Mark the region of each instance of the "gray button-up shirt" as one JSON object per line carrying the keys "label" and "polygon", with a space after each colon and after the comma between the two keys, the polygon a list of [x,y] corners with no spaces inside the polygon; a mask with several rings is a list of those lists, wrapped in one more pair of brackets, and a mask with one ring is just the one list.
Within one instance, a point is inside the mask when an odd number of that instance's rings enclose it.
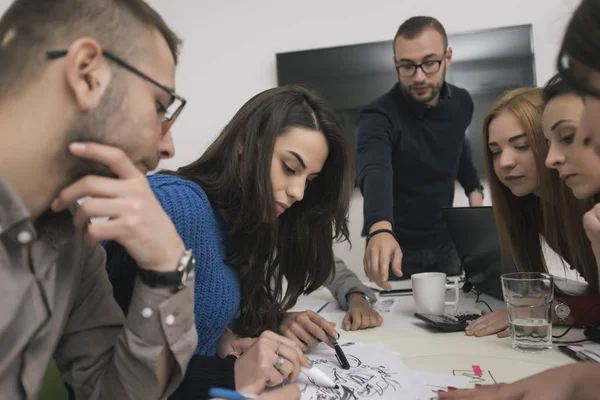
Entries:
{"label": "gray button-up shirt", "polygon": [[[112,296],[112,289],[105,270],[105,252],[100,246],[93,247],[86,244],[81,236],[74,234],[71,212],[54,213],[49,211],[40,217],[34,226],[23,203],[5,179],[0,175],[0,350],[0,399],[34,399],[38,396],[48,364],[53,356],[65,382],[73,388],[77,399],[153,399],[164,398],[175,390],[180,382],[197,343],[193,312],[193,284],[171,296],[154,291],[140,282],[136,282],[131,305],[126,318]],[[175,360],[175,367],[165,393],[159,393],[159,384],[155,373],[157,360],[166,347],[171,351]]]}

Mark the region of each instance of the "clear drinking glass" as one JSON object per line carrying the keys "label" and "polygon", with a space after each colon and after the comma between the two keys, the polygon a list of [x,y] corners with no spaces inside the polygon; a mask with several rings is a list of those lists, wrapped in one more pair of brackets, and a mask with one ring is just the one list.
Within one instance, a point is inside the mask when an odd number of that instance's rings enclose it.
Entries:
{"label": "clear drinking glass", "polygon": [[508,309],[512,345],[514,349],[524,352],[538,352],[552,349],[552,307],[554,285],[552,276],[544,273],[533,273],[520,272],[501,275],[502,286],[504,299]]}

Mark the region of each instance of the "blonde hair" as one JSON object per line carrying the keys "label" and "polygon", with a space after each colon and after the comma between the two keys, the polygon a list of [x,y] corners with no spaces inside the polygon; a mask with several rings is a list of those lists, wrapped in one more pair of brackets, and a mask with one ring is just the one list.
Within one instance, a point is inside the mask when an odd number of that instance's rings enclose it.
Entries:
{"label": "blonde hair", "polygon": [[[512,90],[503,95],[491,109],[483,121],[483,138],[486,169],[490,187],[493,207],[501,245],[504,254],[512,257],[520,271],[548,272],[542,249],[540,234],[549,246],[584,277],[594,292],[598,293],[598,272],[591,246],[582,225],[583,214],[591,208],[591,202],[577,200],[555,171],[544,167],[548,149],[542,128],[543,96],[543,88],[526,87]],[[527,136],[528,143],[534,156],[538,179],[538,193],[517,197],[503,184],[495,174],[492,156],[488,147],[489,137],[489,127],[494,118],[505,111],[510,111],[517,117]]]}

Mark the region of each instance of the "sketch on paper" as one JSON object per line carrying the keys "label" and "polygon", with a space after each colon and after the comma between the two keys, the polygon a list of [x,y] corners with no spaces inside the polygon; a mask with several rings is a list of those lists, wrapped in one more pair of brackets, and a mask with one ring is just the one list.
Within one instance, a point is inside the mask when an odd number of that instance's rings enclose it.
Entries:
{"label": "sketch on paper", "polygon": [[[357,357],[347,354],[347,358],[351,366],[350,370],[345,370],[338,366],[333,365],[326,360],[321,359],[313,360],[316,366],[333,378],[339,388],[330,388],[318,387],[316,395],[307,398],[318,400],[350,400],[373,397],[381,397],[390,392],[397,393],[401,388],[400,382],[395,378],[398,372],[393,372],[381,365],[369,365],[365,364]],[[315,386],[311,383],[305,383],[301,389],[302,393],[306,393],[310,388]]]}
{"label": "sketch on paper", "polygon": [[474,384],[482,384],[480,385],[489,384],[495,384],[497,383],[490,370],[482,371],[484,373],[480,376],[475,374],[473,370],[453,370],[452,373],[456,376],[460,376],[465,377],[469,379],[469,383]]}
{"label": "sketch on paper", "polygon": [[327,374],[337,384],[338,388],[328,388],[317,386],[302,374],[297,383],[302,391],[302,400],[355,400],[375,398],[382,400],[403,398],[410,399],[420,399],[425,387],[423,383],[417,384],[411,371],[383,346],[375,345],[362,345],[349,342],[341,344],[350,365],[350,369],[344,371],[336,359],[333,350],[324,347],[310,353],[309,358],[314,362],[314,366]]}
{"label": "sketch on paper", "polygon": [[448,387],[467,388],[471,386],[467,377],[435,373],[419,371],[414,372],[422,379],[433,397],[433,398],[438,399],[437,395],[440,390],[448,391]]}
{"label": "sketch on paper", "polygon": [[396,300],[395,298],[379,298],[373,305],[373,309],[376,311],[381,314],[383,313],[387,313],[391,312]]}

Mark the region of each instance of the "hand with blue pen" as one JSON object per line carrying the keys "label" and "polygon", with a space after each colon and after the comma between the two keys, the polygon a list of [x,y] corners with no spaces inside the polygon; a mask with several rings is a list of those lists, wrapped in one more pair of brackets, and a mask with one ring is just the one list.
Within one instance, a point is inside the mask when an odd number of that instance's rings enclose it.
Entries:
{"label": "hand with blue pen", "polygon": [[333,343],[329,340],[328,335],[335,338],[340,337],[335,328],[336,324],[327,320],[318,314],[312,311],[305,311],[303,312],[287,312],[280,327],[281,334],[293,341],[305,352],[311,347],[317,346],[319,340],[333,348]]}

